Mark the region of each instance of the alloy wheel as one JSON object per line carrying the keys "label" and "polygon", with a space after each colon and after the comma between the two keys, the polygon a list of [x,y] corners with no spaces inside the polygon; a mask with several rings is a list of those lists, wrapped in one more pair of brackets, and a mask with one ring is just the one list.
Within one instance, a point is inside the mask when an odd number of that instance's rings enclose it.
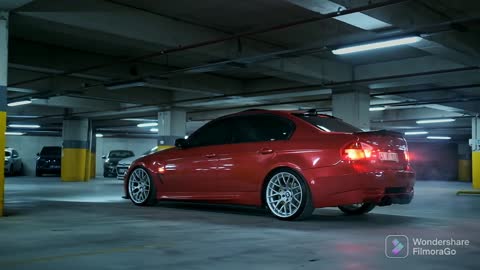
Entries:
{"label": "alloy wheel", "polygon": [[291,217],[297,213],[301,207],[304,194],[303,195],[302,187],[298,178],[294,175],[288,172],[279,172],[271,177],[269,182],[266,188],[266,202],[270,210],[277,216],[283,218],[287,218]]}
{"label": "alloy wheel", "polygon": [[150,194],[151,188],[150,177],[146,171],[142,167],[134,170],[131,174],[129,178],[128,188],[130,197],[132,201],[138,204],[144,204],[148,199]]}

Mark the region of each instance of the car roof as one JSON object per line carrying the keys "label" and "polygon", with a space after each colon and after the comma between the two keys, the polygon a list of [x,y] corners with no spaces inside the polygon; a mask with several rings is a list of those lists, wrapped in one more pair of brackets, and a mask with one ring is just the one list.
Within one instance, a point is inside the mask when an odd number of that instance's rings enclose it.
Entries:
{"label": "car roof", "polygon": [[285,116],[289,116],[295,114],[315,115],[334,118],[333,116],[326,114],[322,114],[318,113],[315,109],[309,110],[275,110],[255,109],[250,109],[248,110],[247,110],[232,114],[225,116],[245,115],[252,114],[254,114],[252,115],[265,113],[272,114]]}

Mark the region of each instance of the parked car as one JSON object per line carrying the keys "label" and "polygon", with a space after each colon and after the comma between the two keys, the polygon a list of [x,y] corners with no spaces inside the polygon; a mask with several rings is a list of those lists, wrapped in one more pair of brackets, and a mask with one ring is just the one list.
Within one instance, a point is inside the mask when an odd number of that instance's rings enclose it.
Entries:
{"label": "parked car", "polygon": [[135,155],[132,151],[126,150],[111,150],[108,155],[101,156],[104,160],[105,158],[104,167],[104,174],[103,172],[104,177],[116,177],[117,173],[116,171],[116,167],[119,161],[126,158],[135,156]]}
{"label": "parked car", "polygon": [[133,161],[141,157],[163,150],[174,147],[172,146],[156,146],[151,149],[145,152],[139,156],[135,156],[120,160],[117,165],[116,169],[117,175],[117,179],[123,181],[124,179],[125,174]]}
{"label": "parked car", "polygon": [[22,173],[23,169],[23,165],[22,160],[18,153],[15,149],[8,147],[6,148],[5,149],[5,158],[4,173],[7,175],[17,175]]}
{"label": "parked car", "polygon": [[37,153],[36,170],[36,175],[37,177],[41,176],[45,174],[53,174],[60,175],[61,171],[61,162],[62,148],[57,146],[44,146],[40,152],[41,153]]}
{"label": "parked car", "polygon": [[201,201],[258,206],[264,206],[276,217],[283,220],[293,220],[309,217],[315,208],[338,206],[346,214],[361,214],[369,212],[376,206],[411,203],[414,193],[415,174],[410,166],[406,141],[400,133],[385,131],[363,131],[331,116],[318,114],[314,111],[278,111],[250,110],[213,120],[199,129],[187,139],[177,139],[175,148],[169,149],[139,158],[129,168],[124,186],[125,194],[136,206],[151,205],[160,199]]}

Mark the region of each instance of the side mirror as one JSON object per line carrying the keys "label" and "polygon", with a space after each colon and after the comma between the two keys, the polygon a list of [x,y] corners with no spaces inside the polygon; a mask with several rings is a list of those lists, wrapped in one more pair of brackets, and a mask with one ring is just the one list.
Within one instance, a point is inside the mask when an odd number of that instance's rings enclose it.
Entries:
{"label": "side mirror", "polygon": [[106,155],[104,155],[103,154],[102,159],[106,159]]}
{"label": "side mirror", "polygon": [[183,138],[180,138],[175,140],[175,147],[182,149],[187,147],[188,145],[188,144],[187,140]]}

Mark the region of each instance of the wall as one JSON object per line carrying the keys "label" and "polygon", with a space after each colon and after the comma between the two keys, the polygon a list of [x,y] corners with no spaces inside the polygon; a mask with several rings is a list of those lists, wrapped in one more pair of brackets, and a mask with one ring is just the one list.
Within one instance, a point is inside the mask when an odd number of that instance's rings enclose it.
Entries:
{"label": "wall", "polygon": [[6,146],[14,148],[18,151],[23,163],[24,169],[24,174],[27,175],[34,176],[37,156],[36,154],[40,152],[43,146],[62,146],[62,137],[53,137],[31,136],[16,136],[6,135]]}
{"label": "wall", "polygon": [[[40,151],[43,146],[62,146],[62,137],[23,136],[11,136],[7,135],[6,145],[16,149],[21,157],[24,167],[24,175],[34,176],[37,156],[35,155]],[[122,138],[97,138],[96,170],[96,175],[103,175],[103,162],[102,155],[106,155],[111,150],[121,149],[124,150],[131,150],[137,155],[141,154],[157,145],[157,139],[144,139]]]}
{"label": "wall", "polygon": [[457,156],[458,146],[454,143],[417,143],[409,142],[409,149],[412,165],[417,174],[417,180],[449,180],[453,181],[458,179],[458,161]]}

